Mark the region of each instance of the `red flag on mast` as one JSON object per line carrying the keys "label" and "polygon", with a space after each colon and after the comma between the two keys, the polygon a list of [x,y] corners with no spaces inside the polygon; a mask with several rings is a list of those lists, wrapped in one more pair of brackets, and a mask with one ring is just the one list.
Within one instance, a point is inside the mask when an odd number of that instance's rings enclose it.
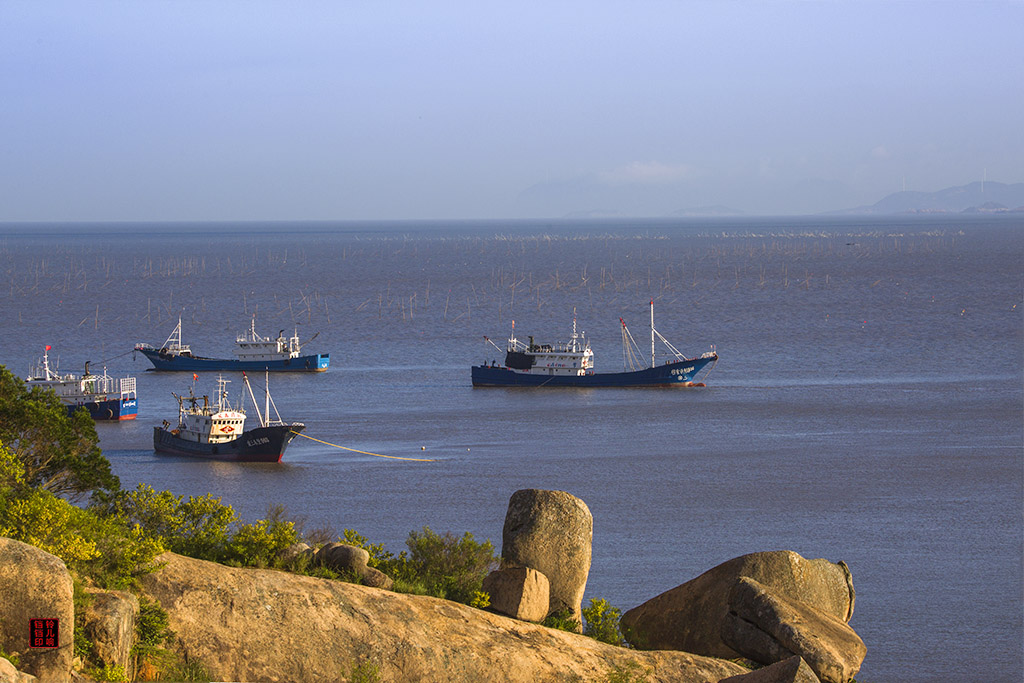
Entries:
{"label": "red flag on mast", "polygon": [[47,351],[51,350],[51,345],[46,345],[45,348],[46,352]]}

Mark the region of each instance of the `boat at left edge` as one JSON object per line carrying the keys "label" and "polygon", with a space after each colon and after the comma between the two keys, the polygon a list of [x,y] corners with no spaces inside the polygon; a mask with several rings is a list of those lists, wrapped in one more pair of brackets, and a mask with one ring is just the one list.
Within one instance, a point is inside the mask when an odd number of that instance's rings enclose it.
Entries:
{"label": "boat at left edge", "polygon": [[[244,385],[250,394],[260,426],[245,430],[246,412],[244,406],[244,393],[236,407],[229,404],[227,388],[228,380],[219,375],[213,402],[207,395],[196,396],[191,386],[188,397],[172,394],[178,401],[179,411],[177,426],[167,421],[154,428],[154,451],[162,453],[238,462],[280,462],[286,449],[293,439],[301,433],[306,426],[300,422],[283,422],[278,412],[276,421],[269,416],[272,399],[266,386],[266,410],[261,414],[246,373],[242,373]],[[193,382],[199,376],[193,374]]]}
{"label": "boat at left edge", "polygon": [[46,344],[42,360],[32,367],[25,381],[29,388],[38,387],[52,390],[66,407],[70,415],[80,408],[86,408],[95,421],[119,421],[136,419],[138,409],[136,388],[136,377],[111,378],[104,367],[102,375],[92,374],[86,361],[84,374],[78,375],[72,373],[62,374],[50,366],[48,354],[52,347]]}

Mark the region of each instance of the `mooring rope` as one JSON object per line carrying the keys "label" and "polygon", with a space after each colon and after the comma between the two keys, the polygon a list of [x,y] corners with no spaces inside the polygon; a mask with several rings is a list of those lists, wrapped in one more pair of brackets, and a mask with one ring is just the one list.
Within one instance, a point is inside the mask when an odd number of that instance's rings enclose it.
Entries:
{"label": "mooring rope", "polygon": [[320,440],[315,438],[298,432],[292,431],[292,433],[317,442],[322,444],[349,451],[372,456],[391,459],[410,461],[425,462],[434,462],[434,459],[422,459],[406,457],[392,456],[373,453],[346,447]]}

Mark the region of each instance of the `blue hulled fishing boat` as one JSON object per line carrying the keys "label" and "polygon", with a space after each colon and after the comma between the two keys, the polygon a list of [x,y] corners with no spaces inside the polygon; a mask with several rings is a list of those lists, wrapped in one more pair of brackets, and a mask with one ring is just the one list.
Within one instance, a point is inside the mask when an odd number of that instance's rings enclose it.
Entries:
{"label": "blue hulled fishing boat", "polygon": [[247,375],[243,372],[243,380],[252,400],[259,422],[258,427],[245,430],[246,412],[241,402],[233,408],[229,403],[227,389],[228,380],[218,376],[217,392],[213,402],[206,396],[196,397],[191,388],[188,397],[173,394],[180,404],[177,426],[165,421],[162,426],[154,427],[154,450],[160,453],[239,462],[279,462],[289,444],[305,428],[301,422],[284,423],[278,414],[276,420],[271,420],[269,412],[272,400],[267,387],[265,412],[261,415]]}
{"label": "blue hulled fishing boat", "polygon": [[157,371],[184,371],[189,372],[216,371],[324,372],[330,365],[330,354],[301,355],[301,349],[315,337],[301,343],[297,334],[289,338],[284,338],[282,329],[276,338],[260,336],[255,330],[255,317],[253,317],[249,330],[236,338],[236,359],[209,358],[193,354],[189,346],[182,344],[181,331],[181,318],[168,338],[159,349],[145,343],[136,344],[135,350],[146,356]]}
{"label": "blue hulled fishing boat", "polygon": [[[654,328],[653,300],[651,306],[651,348],[650,365],[647,364],[624,321],[620,318],[624,352],[624,368],[622,372],[596,373],[593,369],[593,353],[583,333],[577,333],[575,316],[570,341],[556,344],[535,344],[532,335],[526,344],[515,338],[515,326],[506,346],[504,366],[492,363],[472,367],[472,384],[476,387],[500,386],[547,387],[679,387],[705,386],[695,380],[706,367],[708,373],[719,358],[714,350],[690,359],[682,354]],[[671,357],[659,366],[655,357],[655,339],[660,339],[670,351]],[[485,337],[500,353],[501,348]]]}
{"label": "blue hulled fishing boat", "polygon": [[109,377],[105,368],[102,375],[97,375],[90,372],[89,367],[90,363],[86,361],[84,375],[61,374],[50,367],[48,356],[51,346],[46,344],[42,361],[31,368],[30,375],[25,381],[28,387],[39,387],[52,390],[67,408],[69,415],[81,408],[86,408],[93,419],[97,421],[117,421],[136,419],[138,406],[136,390],[136,378],[128,377],[117,379]]}

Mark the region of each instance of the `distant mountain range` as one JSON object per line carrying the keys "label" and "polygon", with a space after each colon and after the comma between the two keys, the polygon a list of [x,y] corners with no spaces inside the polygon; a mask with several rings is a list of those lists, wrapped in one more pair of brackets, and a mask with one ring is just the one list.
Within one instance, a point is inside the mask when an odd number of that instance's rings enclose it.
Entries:
{"label": "distant mountain range", "polygon": [[874,204],[845,210],[828,212],[832,215],[875,215],[921,213],[993,213],[1024,212],[1024,183],[1009,184],[987,181],[978,181],[966,185],[948,188],[934,192],[903,191],[888,195]]}

